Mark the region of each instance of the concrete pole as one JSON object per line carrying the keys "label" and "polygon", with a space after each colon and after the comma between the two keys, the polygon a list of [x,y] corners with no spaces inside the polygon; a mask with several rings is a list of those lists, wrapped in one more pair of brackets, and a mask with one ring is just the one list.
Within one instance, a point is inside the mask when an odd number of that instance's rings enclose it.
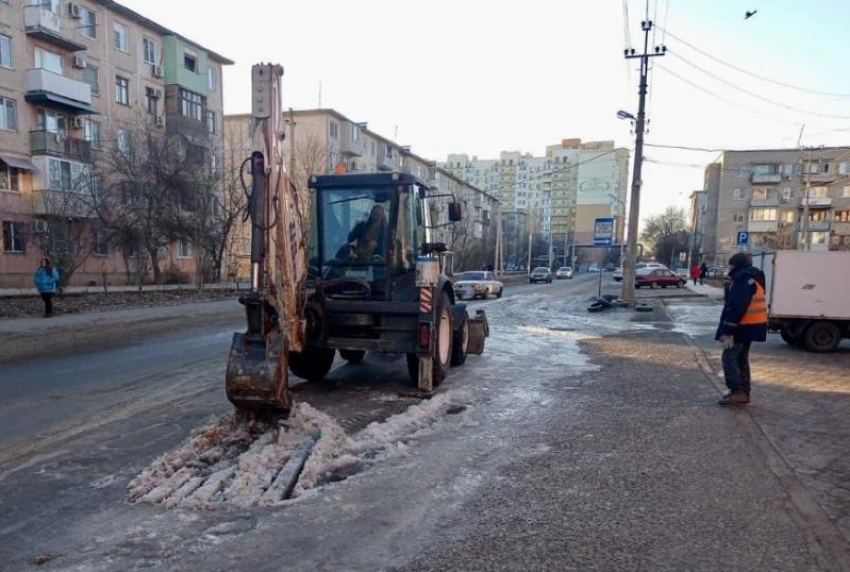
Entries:
{"label": "concrete pole", "polygon": [[529,234],[528,255],[528,259],[527,270],[529,275],[530,275],[532,270],[531,266],[532,252],[532,245],[533,241],[532,236],[532,232],[533,231],[529,230]]}
{"label": "concrete pole", "polygon": [[810,207],[809,209],[810,193],[810,176],[809,169],[811,168],[812,154],[810,149],[808,152],[808,164],[802,161],[803,171],[802,176],[804,179],[804,197],[803,201],[802,242],[801,240],[802,250],[811,250],[811,239],[809,229]]}

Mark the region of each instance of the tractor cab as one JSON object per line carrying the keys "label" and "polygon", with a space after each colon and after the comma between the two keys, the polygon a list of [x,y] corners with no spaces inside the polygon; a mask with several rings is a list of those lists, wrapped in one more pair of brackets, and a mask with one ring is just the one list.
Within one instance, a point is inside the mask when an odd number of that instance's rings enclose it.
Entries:
{"label": "tractor cab", "polygon": [[431,243],[428,188],[413,176],[399,173],[316,175],[309,180],[311,191],[311,219],[308,249],[309,282],[321,284],[328,296],[354,297],[360,299],[383,300],[414,299],[416,262],[418,257],[446,249]]}

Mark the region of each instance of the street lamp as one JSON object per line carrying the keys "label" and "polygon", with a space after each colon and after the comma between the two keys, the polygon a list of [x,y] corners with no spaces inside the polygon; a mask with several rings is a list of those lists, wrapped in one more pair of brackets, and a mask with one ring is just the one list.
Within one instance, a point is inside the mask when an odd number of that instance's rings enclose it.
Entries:
{"label": "street lamp", "polygon": [[628,119],[634,121],[637,119],[631,114],[625,111],[621,110],[620,109],[617,113],[617,117],[621,119]]}

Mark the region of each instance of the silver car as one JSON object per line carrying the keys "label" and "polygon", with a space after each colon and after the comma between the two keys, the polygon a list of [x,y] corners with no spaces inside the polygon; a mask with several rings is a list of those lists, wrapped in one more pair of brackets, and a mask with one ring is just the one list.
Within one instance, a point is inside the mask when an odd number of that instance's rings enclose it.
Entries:
{"label": "silver car", "polygon": [[454,284],[455,296],[457,300],[481,298],[487,299],[491,295],[501,298],[503,291],[503,283],[497,280],[492,272],[486,271],[470,271],[462,273]]}
{"label": "silver car", "polygon": [[556,279],[572,279],[574,275],[572,267],[559,267],[555,274]]}
{"label": "silver car", "polygon": [[529,278],[529,283],[534,283],[541,282],[552,283],[553,279],[552,272],[546,267],[536,267],[532,272]]}

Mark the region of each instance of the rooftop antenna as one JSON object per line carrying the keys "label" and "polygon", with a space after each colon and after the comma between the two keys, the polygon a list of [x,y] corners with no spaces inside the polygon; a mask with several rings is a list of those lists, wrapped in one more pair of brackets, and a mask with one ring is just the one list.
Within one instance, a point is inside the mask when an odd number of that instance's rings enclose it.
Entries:
{"label": "rooftop antenna", "polygon": [[798,138],[797,144],[797,148],[800,148],[804,129],[805,128],[805,124],[802,124]]}

